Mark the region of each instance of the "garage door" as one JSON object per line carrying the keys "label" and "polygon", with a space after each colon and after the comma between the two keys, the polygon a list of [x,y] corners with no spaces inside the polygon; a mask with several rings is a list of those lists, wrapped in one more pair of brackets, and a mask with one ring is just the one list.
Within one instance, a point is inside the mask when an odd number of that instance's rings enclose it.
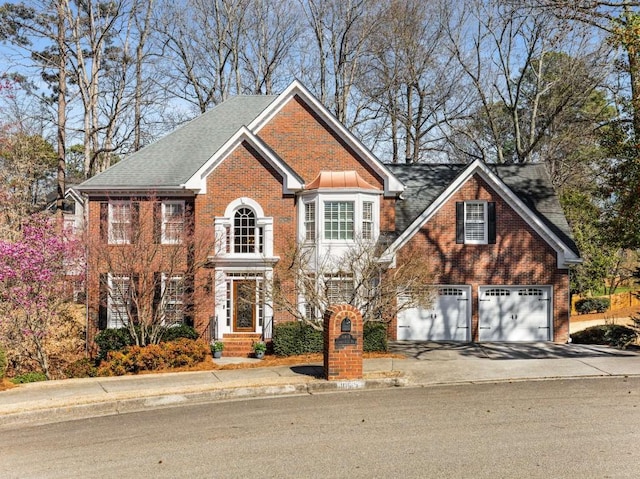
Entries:
{"label": "garage door", "polygon": [[401,311],[398,315],[398,325],[397,336],[398,340],[469,341],[470,307],[470,294],[471,290],[469,286],[438,286],[433,304],[429,309],[412,308]]}
{"label": "garage door", "polygon": [[546,341],[550,339],[551,286],[485,286],[479,288],[479,341]]}

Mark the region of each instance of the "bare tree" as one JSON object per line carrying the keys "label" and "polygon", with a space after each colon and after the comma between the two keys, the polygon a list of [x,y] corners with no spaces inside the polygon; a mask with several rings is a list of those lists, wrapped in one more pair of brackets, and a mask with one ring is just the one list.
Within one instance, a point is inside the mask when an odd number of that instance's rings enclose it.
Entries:
{"label": "bare tree", "polygon": [[240,69],[241,36],[247,27],[245,18],[251,0],[188,0],[183,4],[177,4],[169,0],[160,4],[155,21],[155,29],[164,62],[165,87],[174,97],[185,100],[195,105],[200,114],[234,94],[242,93],[243,85]]}
{"label": "bare tree", "polygon": [[[304,245],[290,246],[275,272],[273,284],[266,284],[266,298],[272,301],[275,310],[285,311],[298,320],[303,321],[318,329],[322,328],[321,318],[325,310],[332,304],[351,304],[361,311],[364,321],[375,321],[390,322],[402,310],[418,306],[428,306],[432,300],[432,290],[429,285],[433,283],[433,274],[427,260],[419,255],[414,255],[392,266],[379,261],[380,249],[364,241],[357,241],[354,245],[339,253],[327,251],[318,258],[314,247]],[[398,301],[399,296],[405,300]]]}
{"label": "bare tree", "polygon": [[366,104],[360,98],[356,98],[358,92],[355,87],[357,79],[367,68],[364,55],[368,37],[374,33],[381,20],[381,3],[362,0],[309,0],[300,2],[306,16],[310,29],[315,52],[309,60],[314,66],[307,71],[311,78],[307,81],[317,93],[321,102],[329,107],[338,119],[349,128],[356,127],[362,120],[361,116]]}
{"label": "bare tree", "polygon": [[[94,284],[89,286],[90,295],[99,290],[99,303],[98,320],[103,328],[126,327],[138,345],[157,343],[164,328],[177,323],[191,323],[193,313],[203,298],[205,285],[196,284],[196,272],[202,268],[214,246],[213,238],[201,228],[194,228],[192,208],[181,201],[164,202],[152,196],[120,201],[116,200],[100,203],[101,212],[100,235],[89,233],[87,241],[89,253],[90,269],[97,273],[93,275]],[[99,277],[99,284],[94,283]]]}
{"label": "bare tree", "polygon": [[244,80],[247,92],[253,94],[275,94],[274,87],[288,84],[290,80],[285,73],[286,60],[295,54],[294,48],[301,30],[299,23],[299,12],[296,4],[286,0],[275,0],[268,2],[257,0],[252,0],[246,16],[247,26],[244,33],[244,48],[240,49],[239,53]]}
{"label": "bare tree", "polygon": [[383,21],[375,33],[368,37],[368,47],[371,57],[367,74],[358,85],[369,100],[386,117],[384,133],[379,142],[391,144],[391,160],[394,164],[400,161],[414,163],[429,159],[428,155],[439,157],[444,148],[448,124],[466,115],[466,101],[461,71],[447,47],[446,26],[452,13],[448,2],[433,1],[426,4],[420,1],[392,1],[388,1],[382,14]]}
{"label": "bare tree", "polygon": [[[499,162],[526,162],[540,160],[541,146],[568,110],[578,108],[587,101],[608,74],[604,64],[606,52],[592,45],[588,33],[582,30],[568,29],[549,12],[541,11],[514,2],[499,0],[486,1],[470,0],[465,4],[466,14],[459,16],[458,22],[449,28],[452,49],[475,90],[476,103],[475,126],[462,132],[471,148],[458,147],[471,156]],[[564,59],[569,61],[557,62],[560,51],[566,53]],[[460,31],[474,31],[470,38],[465,38]]]}

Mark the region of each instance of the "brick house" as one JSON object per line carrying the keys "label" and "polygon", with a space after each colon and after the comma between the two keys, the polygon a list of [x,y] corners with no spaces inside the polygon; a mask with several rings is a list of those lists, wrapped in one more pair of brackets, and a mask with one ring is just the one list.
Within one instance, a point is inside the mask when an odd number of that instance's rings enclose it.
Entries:
{"label": "brick house", "polygon": [[[338,255],[358,239],[375,244],[381,238],[389,238],[381,258],[392,266],[409,254],[427,255],[434,266],[438,293],[431,307],[406,309],[391,324],[390,337],[410,340],[511,341],[549,340],[564,343],[568,338],[568,265],[580,260],[568,226],[542,166],[490,166],[477,162],[467,165],[386,165],[371,152],[296,80],[278,96],[235,96],[77,187],[87,198],[88,236],[97,240],[89,249],[88,300],[90,339],[101,328],[121,326],[131,316],[130,293],[141,281],[140,274],[154,278],[154,296],[138,300],[135,307],[159,309],[162,321],[191,323],[206,339],[217,338],[238,348],[227,353],[244,355],[255,338],[270,338],[273,324],[295,318],[285,311],[276,309],[262,291],[293,246],[312,243],[315,257]],[[178,234],[187,230],[209,241],[203,258],[188,276],[182,274],[194,260],[193,245],[168,262],[180,240]],[[102,252],[123,253],[137,248],[158,253],[145,266],[96,260]],[[186,291],[200,291],[198,300],[186,300]],[[333,288],[332,278],[317,278]]]}

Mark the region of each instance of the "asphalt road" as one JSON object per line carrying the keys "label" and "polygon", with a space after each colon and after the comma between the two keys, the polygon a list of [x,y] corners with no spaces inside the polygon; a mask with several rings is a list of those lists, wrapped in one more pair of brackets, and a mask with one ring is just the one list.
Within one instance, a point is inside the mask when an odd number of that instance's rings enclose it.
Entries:
{"label": "asphalt road", "polygon": [[4,478],[317,478],[450,478],[637,478],[640,465],[640,378],[607,378],[466,385],[422,388],[402,388],[226,402],[165,409],[40,426],[4,430],[0,442],[0,476]]}

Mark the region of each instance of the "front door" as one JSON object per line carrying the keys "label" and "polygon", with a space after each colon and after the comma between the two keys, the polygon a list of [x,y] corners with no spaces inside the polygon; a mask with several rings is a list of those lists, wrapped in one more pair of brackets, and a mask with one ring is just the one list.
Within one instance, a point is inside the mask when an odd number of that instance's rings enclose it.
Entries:
{"label": "front door", "polygon": [[233,320],[234,331],[243,332],[254,332],[256,328],[256,281],[241,280],[233,282],[234,295],[234,322]]}

